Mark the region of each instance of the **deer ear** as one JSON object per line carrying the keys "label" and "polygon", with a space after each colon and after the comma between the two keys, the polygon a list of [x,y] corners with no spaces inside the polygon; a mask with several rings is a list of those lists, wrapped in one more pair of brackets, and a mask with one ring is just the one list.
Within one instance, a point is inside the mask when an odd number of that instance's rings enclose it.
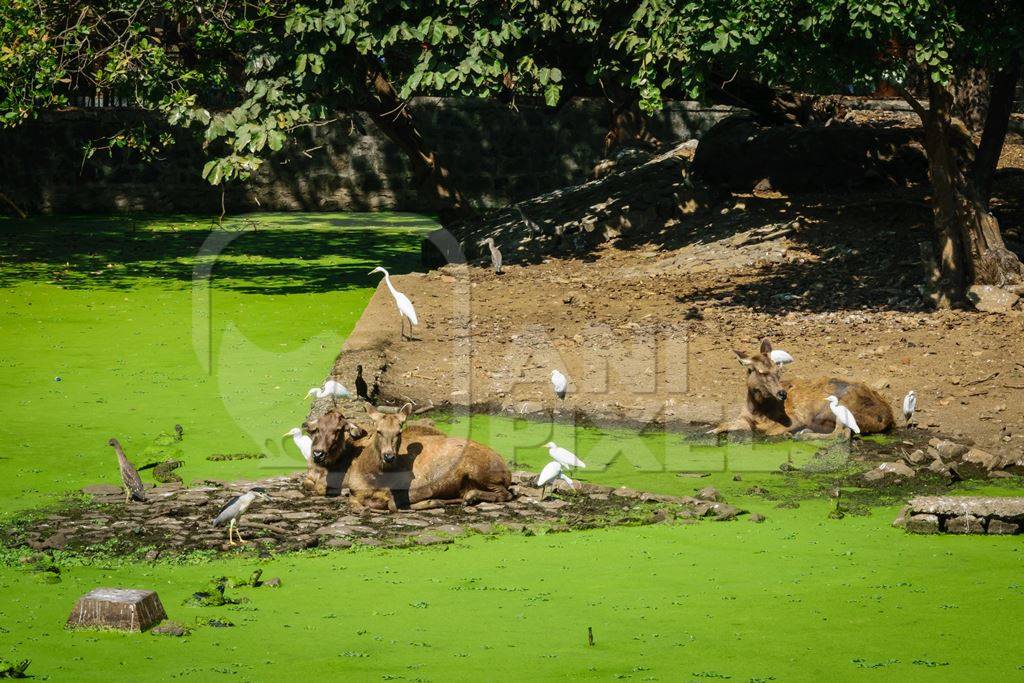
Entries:
{"label": "deer ear", "polygon": [[399,412],[400,415],[407,417],[413,412],[413,407],[412,403],[407,403],[403,405]]}
{"label": "deer ear", "polygon": [[308,420],[305,424],[305,428],[307,432],[314,432],[317,428],[317,419]]}
{"label": "deer ear", "polygon": [[361,438],[366,435],[366,431],[356,424],[349,422],[346,425],[346,429],[348,433],[352,438],[357,439]]}
{"label": "deer ear", "polygon": [[772,351],[772,345],[770,341],[766,338],[762,340],[760,347],[760,353],[765,355],[769,355]]}
{"label": "deer ear", "polygon": [[383,414],[379,412],[376,408],[371,405],[367,407],[366,411],[368,416],[373,420],[376,421],[382,418]]}
{"label": "deer ear", "polygon": [[753,359],[746,353],[742,351],[733,349],[733,351],[741,365],[746,367],[750,367],[753,363]]}

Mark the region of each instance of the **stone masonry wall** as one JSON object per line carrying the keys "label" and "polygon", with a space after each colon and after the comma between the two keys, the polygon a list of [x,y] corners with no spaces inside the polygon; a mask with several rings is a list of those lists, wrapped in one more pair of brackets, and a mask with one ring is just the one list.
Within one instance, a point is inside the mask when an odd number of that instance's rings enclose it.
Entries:
{"label": "stone masonry wall", "polygon": [[[158,120],[136,111],[108,110],[71,110],[49,114],[14,130],[0,132],[0,191],[31,212],[57,213],[123,211],[220,212],[220,192],[200,178],[203,156],[199,141],[177,132],[179,141],[156,163],[145,163],[131,155],[98,153],[83,162],[83,144],[120,130],[126,121],[163,128]],[[524,105],[515,110],[501,103],[465,99],[417,98],[410,105],[424,139],[439,152],[469,200],[484,207],[500,206],[587,179],[603,155],[603,140],[611,116],[608,102],[601,99],[575,99],[558,110]],[[435,208],[418,196],[405,155],[363,114],[355,113],[332,124],[304,132],[301,138],[280,152],[247,183],[228,185],[226,200],[228,210],[337,211],[403,210],[429,212]],[[689,102],[671,102],[651,123],[651,131],[668,146],[699,136],[732,110]]]}

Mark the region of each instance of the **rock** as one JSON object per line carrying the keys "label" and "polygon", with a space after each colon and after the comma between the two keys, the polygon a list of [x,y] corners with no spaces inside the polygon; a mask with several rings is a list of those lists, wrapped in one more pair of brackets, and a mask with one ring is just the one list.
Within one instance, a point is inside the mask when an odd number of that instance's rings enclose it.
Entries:
{"label": "rock", "polygon": [[929,446],[934,449],[938,456],[945,462],[955,461],[961,456],[969,450],[968,446],[951,441],[936,438],[932,438],[929,442]]}
{"label": "rock", "polygon": [[90,495],[98,495],[102,496],[107,495],[119,495],[123,497],[124,493],[123,489],[117,486],[105,484],[95,484],[82,487],[81,492]]}
{"label": "rock", "polygon": [[947,519],[945,526],[945,531],[949,533],[968,534],[978,534],[985,533],[981,520],[972,515],[965,515]]}
{"label": "rock", "polygon": [[1020,457],[1015,459],[1006,461],[1003,466],[1004,470],[1016,476],[1024,476],[1024,457]]}
{"label": "rock", "polygon": [[976,517],[998,517],[1007,519],[1024,518],[1024,498],[1019,497],[983,496],[920,496],[912,499],[909,504],[915,513],[919,513],[954,516],[972,515]]}
{"label": "rock", "polygon": [[486,535],[491,533],[493,528],[491,524],[487,523],[476,523],[468,525],[468,528],[478,533]]}
{"label": "rock", "polygon": [[154,561],[160,557],[160,551],[155,549],[149,551],[145,554],[144,559],[148,561]]}
{"label": "rock", "polygon": [[758,513],[754,513],[748,516],[748,520],[755,523],[761,523],[765,521],[766,517]]}
{"label": "rock", "polygon": [[722,499],[717,489],[712,486],[708,486],[699,490],[696,494],[696,498],[711,502],[720,502]]}
{"label": "rock", "polygon": [[535,414],[543,411],[544,407],[540,402],[534,401],[525,401],[519,405],[518,410],[519,414]]}
{"label": "rock", "polygon": [[[346,537],[333,537],[320,544],[330,548],[350,548],[354,542]],[[364,540],[363,543],[366,544],[368,540]]]}
{"label": "rock", "polygon": [[990,519],[987,526],[987,533],[994,535],[1006,535],[1015,534],[1018,532],[1019,528],[1018,524],[1004,521],[999,519]]}
{"label": "rock", "polygon": [[741,474],[738,473],[734,475],[732,479],[737,482],[742,481],[743,479]]}
{"label": "rock", "polygon": [[185,627],[173,621],[167,621],[151,629],[151,634],[156,635],[163,635],[177,637],[182,637],[187,635],[188,631]]}
{"label": "rock", "polygon": [[643,494],[639,491],[624,486],[613,490],[611,493],[616,496],[629,499],[630,498],[638,498]]}
{"label": "rock", "polygon": [[909,505],[905,505],[901,510],[897,517],[892,523],[892,527],[905,528],[910,516],[911,509]]}
{"label": "rock", "polygon": [[417,536],[414,541],[416,545],[425,546],[431,545],[448,544],[452,543],[452,539],[428,533],[424,533]]}
{"label": "rock", "polygon": [[863,475],[864,479],[869,482],[890,483],[896,482],[912,478],[916,476],[916,472],[904,462],[899,461],[881,463],[874,469],[867,472]]}
{"label": "rock", "polygon": [[742,511],[737,507],[723,503],[714,507],[714,521],[730,521],[735,519]]}
{"label": "rock", "polygon": [[946,478],[951,478],[954,476],[951,468],[943,463],[941,459],[935,458],[925,469],[930,472]]}
{"label": "rock", "polygon": [[156,591],[115,588],[97,588],[78,599],[67,621],[67,628],[104,628],[131,631],[143,631],[167,617]]}
{"label": "rock", "polygon": [[928,456],[922,449],[917,449],[907,455],[907,460],[911,463],[917,465],[923,464],[929,460]]}
{"label": "rock", "polygon": [[974,285],[969,288],[967,296],[977,310],[984,312],[1005,313],[1012,311],[1019,300],[1018,296],[1012,292],[992,285]]}
{"label": "rock", "polygon": [[987,476],[989,472],[1000,469],[1003,464],[1002,459],[992,454],[977,448],[972,448],[961,456],[960,463],[956,466],[956,470],[959,475],[963,477],[982,477]]}
{"label": "rock", "polygon": [[908,519],[905,526],[906,531],[911,533],[926,534],[934,534],[940,532],[938,516],[931,514],[915,514]]}

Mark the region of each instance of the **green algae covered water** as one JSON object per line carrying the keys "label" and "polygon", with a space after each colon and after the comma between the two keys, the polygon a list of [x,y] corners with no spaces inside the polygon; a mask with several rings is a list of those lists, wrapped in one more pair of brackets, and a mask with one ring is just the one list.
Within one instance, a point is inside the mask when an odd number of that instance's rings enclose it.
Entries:
{"label": "green algae covered water", "polygon": [[[836,505],[825,493],[833,475],[794,476],[780,470],[813,466],[818,445],[794,442],[719,444],[691,435],[574,427],[487,416],[440,419],[443,429],[491,444],[522,469],[539,469],[550,439],[575,450],[589,465],[575,475],[587,481],[683,495],[713,484],[733,503],[768,517],[762,525],[741,521],[461,538],[450,546],[405,550],[314,551],[263,558],[251,553],[131,563],[114,558],[87,561],[58,554],[46,562],[21,562],[22,552],[0,551],[0,659],[32,659],[28,672],[45,681],[96,681],[150,679],[276,681],[291,677],[377,681],[521,680],[754,681],[1019,679],[1024,669],[1015,638],[1024,601],[1024,565],[1019,537],[913,537],[890,527],[899,501],[878,501],[840,519],[830,516]],[[39,506],[87,483],[116,482],[115,459],[105,440],[117,435],[137,463],[173,456],[184,460],[184,479],[257,477],[298,468],[298,457],[280,437],[306,411],[301,396],[322,378],[377,282],[365,273],[379,263],[399,272],[417,267],[418,241],[431,222],[411,215],[263,215],[212,231],[209,221],[184,217],[138,220],[88,218],[0,223],[0,327],[3,331],[0,383],[0,498],[5,514]],[[63,630],[63,624],[76,598],[98,585],[157,589],[171,618],[193,629],[186,638]],[[247,576],[256,568],[282,579],[281,587],[228,589],[237,605],[193,607],[187,599],[217,576]],[[259,459],[206,460],[213,453],[263,455]],[[1016,488],[979,485],[977,492],[1007,494]],[[181,442],[167,438],[176,422],[186,431]],[[213,233],[219,253],[200,253]]]}

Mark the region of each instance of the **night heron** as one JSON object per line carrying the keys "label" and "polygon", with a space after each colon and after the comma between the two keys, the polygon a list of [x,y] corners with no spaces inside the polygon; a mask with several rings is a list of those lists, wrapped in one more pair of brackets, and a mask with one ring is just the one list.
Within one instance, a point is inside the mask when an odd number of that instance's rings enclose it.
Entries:
{"label": "night heron", "polygon": [[255,487],[242,495],[232,498],[213,521],[214,527],[229,522],[228,539],[228,545],[236,545],[232,538],[232,530],[237,537],[239,542],[243,544],[247,542],[241,536],[237,528],[238,522],[241,517],[257,498],[267,499],[268,497],[263,488]]}
{"label": "night heron", "polygon": [[401,336],[405,339],[404,323],[407,318],[410,323],[410,333],[408,338],[412,338],[412,327],[419,324],[416,313],[412,303],[406,295],[396,290],[392,284],[387,270],[382,267],[378,267],[369,272],[372,274],[379,272],[383,273],[385,282],[395,301],[400,314],[401,328]]}
{"label": "night heron", "polygon": [[580,467],[585,468],[586,466],[575,454],[564,448],[558,446],[553,442],[549,442],[544,445],[548,448],[549,456],[555,461],[566,467],[573,468]]}
{"label": "night heron", "polygon": [[773,362],[778,365],[786,365],[792,363],[795,359],[787,352],[780,349],[773,349],[770,354],[770,357]]}
{"label": "night heron", "polygon": [[908,392],[903,401],[903,413],[907,424],[909,425],[912,419],[916,409],[917,401],[916,392],[912,390]]}
{"label": "night heron", "polygon": [[355,380],[356,395],[359,398],[369,401],[370,399],[368,395],[368,386],[363,376],[363,367],[360,363],[356,368],[357,374]]}
{"label": "night heron", "polygon": [[496,246],[492,237],[489,237],[482,243],[487,245],[489,249],[491,258],[491,263],[495,274],[502,274],[502,255],[500,249]]}
{"label": "night heron", "polygon": [[305,459],[308,467],[312,462],[312,440],[310,436],[302,434],[301,429],[296,427],[284,434],[284,437],[291,436],[296,446]]}
{"label": "night heron", "polygon": [[350,397],[351,393],[339,382],[333,379],[329,379],[324,383],[322,387],[313,387],[308,390],[304,398],[306,399],[312,396],[318,399],[329,397],[334,401],[343,397]]}
{"label": "night heron", "polygon": [[556,369],[551,371],[551,382],[555,392],[559,399],[564,399],[565,397],[568,385],[568,380],[565,375]]}
{"label": "night heron", "polygon": [[860,434],[860,429],[851,411],[846,407],[840,404],[838,397],[831,395],[827,397],[830,408],[836,419],[837,425],[841,425],[850,431],[851,439],[853,433]]}
{"label": "night heron", "polygon": [[529,218],[523,211],[519,205],[515,206],[524,224],[528,228],[531,239],[537,234],[543,233],[539,225]]}
{"label": "night heron", "polygon": [[142,502],[146,500],[144,485],[136,469],[127,458],[119,441],[115,438],[110,438],[107,444],[114,448],[118,458],[121,479],[125,493],[125,503],[132,499]]}

